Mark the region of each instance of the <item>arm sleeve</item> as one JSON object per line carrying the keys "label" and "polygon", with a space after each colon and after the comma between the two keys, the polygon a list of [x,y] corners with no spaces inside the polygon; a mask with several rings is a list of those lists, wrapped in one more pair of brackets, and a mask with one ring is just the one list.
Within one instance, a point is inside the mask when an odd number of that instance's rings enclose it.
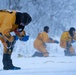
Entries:
{"label": "arm sleeve", "polygon": [[44,42],[49,43],[51,41],[47,33],[43,33],[42,35],[43,39]]}
{"label": "arm sleeve", "polygon": [[68,33],[63,33],[61,37],[61,41],[66,41],[64,42],[69,41],[67,42],[71,41],[71,38]]}
{"label": "arm sleeve", "polygon": [[8,41],[12,41],[13,39],[10,33],[11,27],[12,29],[13,20],[13,16],[11,14],[7,14],[4,19],[2,24],[1,29],[2,34]]}
{"label": "arm sleeve", "polygon": [[75,32],[74,39],[75,41],[76,39],[76,34]]}

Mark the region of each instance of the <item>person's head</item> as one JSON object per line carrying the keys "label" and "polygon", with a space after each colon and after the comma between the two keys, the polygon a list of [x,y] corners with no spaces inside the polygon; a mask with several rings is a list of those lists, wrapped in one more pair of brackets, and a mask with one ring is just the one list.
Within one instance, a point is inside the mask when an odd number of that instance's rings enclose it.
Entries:
{"label": "person's head", "polygon": [[32,20],[31,16],[27,13],[16,12],[16,20],[15,24],[19,25],[18,26],[19,31],[22,32],[25,26],[29,24]]}
{"label": "person's head", "polygon": [[73,27],[72,26],[69,30],[69,33],[71,37],[74,37],[75,32],[75,28]]}
{"label": "person's head", "polygon": [[49,27],[47,26],[46,27],[45,25],[44,30],[47,34],[49,31]]}

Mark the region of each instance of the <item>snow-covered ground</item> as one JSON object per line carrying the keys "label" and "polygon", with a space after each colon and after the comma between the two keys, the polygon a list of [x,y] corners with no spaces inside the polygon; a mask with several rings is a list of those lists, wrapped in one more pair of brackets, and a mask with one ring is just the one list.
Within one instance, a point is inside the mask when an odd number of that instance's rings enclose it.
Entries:
{"label": "snow-covered ground", "polygon": [[[1,53],[0,54],[0,71],[1,69],[0,74],[1,75],[76,75],[76,66],[75,68],[76,64],[76,56],[69,57],[65,56],[64,56],[63,52],[64,50],[58,45],[60,44],[47,44],[47,49],[50,54],[50,56],[48,57],[31,57],[34,52],[36,51],[33,46],[33,41],[35,40],[31,39],[30,40],[25,43],[26,42],[22,42],[18,40],[15,45],[14,52],[13,50],[12,57],[13,63],[16,67],[17,66],[21,67],[21,70],[9,70],[5,71],[7,70],[2,70],[3,66],[2,61],[2,53]],[[23,55],[23,57],[18,57],[18,53],[19,54]],[[75,45],[76,47],[76,43],[73,43],[73,45],[76,50]],[[0,49],[1,49],[3,49],[2,46],[1,47]],[[0,50],[0,53],[1,51],[2,50]]]}
{"label": "snow-covered ground", "polygon": [[[19,70],[15,70],[17,71],[13,70],[5,71],[1,70],[0,73],[0,75],[76,75],[76,69],[75,64],[76,66],[76,59],[75,61],[76,57],[46,57],[48,58],[40,57],[42,58],[38,57],[32,58],[33,57],[27,58],[23,57],[21,58],[13,58],[13,64],[17,66],[19,66],[23,69]],[[0,67],[2,70],[2,63],[0,63],[1,67]]]}

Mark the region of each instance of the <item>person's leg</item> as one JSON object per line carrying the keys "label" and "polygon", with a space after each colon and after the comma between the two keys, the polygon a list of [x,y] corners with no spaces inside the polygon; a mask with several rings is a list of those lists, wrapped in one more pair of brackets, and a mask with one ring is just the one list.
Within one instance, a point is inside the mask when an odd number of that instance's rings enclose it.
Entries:
{"label": "person's leg", "polygon": [[65,55],[65,56],[69,56],[70,55],[70,51],[69,50],[71,46],[71,43],[70,42],[66,42],[66,50],[64,51]]}
{"label": "person's leg", "polygon": [[42,45],[36,48],[38,51],[36,51],[33,55],[34,58],[36,56],[41,57],[48,57],[49,55],[49,53],[47,51],[45,46]]}
{"label": "person's leg", "polygon": [[[14,70],[20,69],[20,67],[17,67],[13,66],[13,65],[12,61],[11,56],[13,49],[13,47],[9,45],[11,44],[9,42],[5,42],[4,40],[3,46],[4,44],[4,49],[3,58],[3,62],[2,60],[3,64],[3,69],[6,70],[11,70],[9,69]],[[10,47],[9,49],[7,48]]]}
{"label": "person's leg", "polygon": [[44,44],[45,45],[41,45],[40,48],[41,54],[42,52],[44,57],[48,57],[49,55],[49,54],[46,49],[46,45]]}
{"label": "person's leg", "polygon": [[43,57],[43,53],[42,53],[38,51],[37,51],[31,56],[33,57],[37,57],[35,56],[42,57]]}
{"label": "person's leg", "polygon": [[4,70],[8,70],[12,68],[13,68],[13,66],[11,58],[11,54],[5,54],[4,52],[3,57],[3,63],[4,67],[3,68]]}
{"label": "person's leg", "polygon": [[65,52],[66,56],[73,56],[71,55],[75,54],[74,48],[72,46],[70,42],[67,42],[66,45],[66,51]]}
{"label": "person's leg", "polygon": [[69,50],[70,54],[70,56],[76,56],[74,48],[71,46]]}

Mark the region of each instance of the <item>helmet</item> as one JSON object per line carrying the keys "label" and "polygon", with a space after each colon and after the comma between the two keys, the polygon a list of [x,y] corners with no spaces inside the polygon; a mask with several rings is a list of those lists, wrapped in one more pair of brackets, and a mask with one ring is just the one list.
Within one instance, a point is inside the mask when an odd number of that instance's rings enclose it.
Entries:
{"label": "helmet", "polygon": [[32,20],[31,16],[27,13],[22,13],[21,20],[21,22],[25,24],[26,25],[28,25]]}
{"label": "helmet", "polygon": [[44,29],[44,31],[48,33],[48,31],[49,27],[47,26],[45,26]]}
{"label": "helmet", "polygon": [[32,20],[31,16],[27,13],[16,12],[16,20],[15,24],[17,24],[20,32],[23,31],[24,27],[29,24]]}
{"label": "helmet", "polygon": [[16,20],[15,24],[17,24],[24,23],[25,25],[29,24],[32,20],[31,16],[27,13],[16,12]]}
{"label": "helmet", "polygon": [[70,32],[75,31],[75,28],[73,27],[71,27],[69,31],[72,31]]}
{"label": "helmet", "polygon": [[73,31],[75,31],[75,28],[73,27],[72,26],[69,30],[69,34],[70,34],[72,38],[74,36]]}

